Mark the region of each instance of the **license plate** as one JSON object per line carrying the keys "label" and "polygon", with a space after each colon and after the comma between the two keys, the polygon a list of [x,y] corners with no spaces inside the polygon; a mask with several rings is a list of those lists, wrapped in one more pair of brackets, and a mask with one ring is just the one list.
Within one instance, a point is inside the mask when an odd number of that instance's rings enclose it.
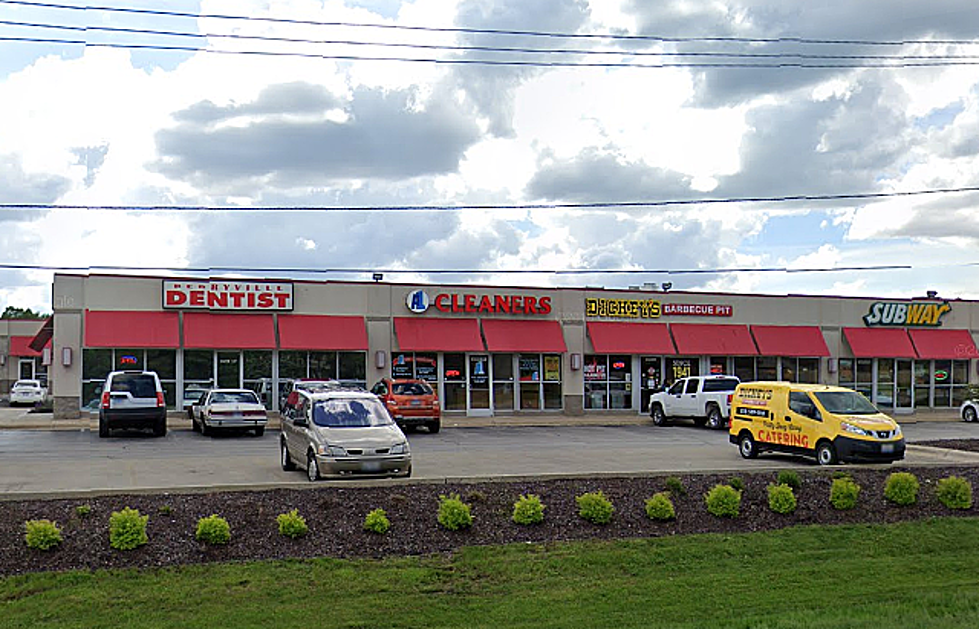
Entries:
{"label": "license plate", "polygon": [[364,471],[369,472],[375,472],[380,470],[381,466],[380,462],[365,462],[362,467]]}
{"label": "license plate", "polygon": [[420,400],[411,400],[410,403],[411,406],[416,407],[421,406],[421,404],[422,404]]}
{"label": "license plate", "polygon": [[892,453],[894,450],[894,445],[892,444],[882,444],[881,449],[882,453]]}

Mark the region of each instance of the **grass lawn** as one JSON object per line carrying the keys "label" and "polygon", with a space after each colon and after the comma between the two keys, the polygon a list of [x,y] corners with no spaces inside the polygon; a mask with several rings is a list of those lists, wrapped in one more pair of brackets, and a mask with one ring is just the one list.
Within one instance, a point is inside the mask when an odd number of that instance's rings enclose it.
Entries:
{"label": "grass lawn", "polygon": [[281,561],[181,567],[173,569],[29,575],[0,580],[0,628],[127,627],[287,628],[294,627],[578,627],[722,627],[759,628],[794,627],[950,628],[979,627],[979,518],[949,518],[891,525],[792,528],[775,532],[696,536],[594,543],[583,542],[468,548],[451,556],[362,561],[331,560]]}

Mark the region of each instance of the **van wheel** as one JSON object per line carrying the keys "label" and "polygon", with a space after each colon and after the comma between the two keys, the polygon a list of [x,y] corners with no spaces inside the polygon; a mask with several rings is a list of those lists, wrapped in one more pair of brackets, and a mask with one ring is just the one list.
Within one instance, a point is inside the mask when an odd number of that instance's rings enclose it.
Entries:
{"label": "van wheel", "polygon": [[742,457],[746,459],[752,459],[757,458],[758,452],[755,441],[750,433],[746,432],[739,437],[739,450]]}
{"label": "van wheel", "polygon": [[320,479],[320,474],[314,453],[311,450],[307,455],[307,476],[310,482],[314,482]]}
{"label": "van wheel", "polygon": [[837,455],[834,447],[829,441],[821,441],[816,448],[816,455],[817,461],[821,466],[834,465],[837,461]]}
{"label": "van wheel", "polygon": [[290,457],[287,446],[284,440],[280,440],[280,464],[283,471],[291,471],[295,469],[295,464]]}
{"label": "van wheel", "polygon": [[719,409],[716,405],[712,404],[707,408],[707,427],[713,430],[717,430],[723,428],[724,424],[724,419],[721,414]]}
{"label": "van wheel", "polygon": [[964,421],[969,422],[975,422],[977,419],[977,413],[975,407],[971,406],[967,406],[963,411],[963,417]]}
{"label": "van wheel", "polygon": [[651,416],[654,426],[663,426],[667,425],[667,420],[665,414],[661,405],[655,404],[651,412]]}

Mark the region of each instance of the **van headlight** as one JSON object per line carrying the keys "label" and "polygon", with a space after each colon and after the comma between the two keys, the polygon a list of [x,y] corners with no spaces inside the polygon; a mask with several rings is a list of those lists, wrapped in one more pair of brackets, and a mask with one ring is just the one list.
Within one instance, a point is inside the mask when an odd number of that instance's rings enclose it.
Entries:
{"label": "van headlight", "polygon": [[408,454],[408,446],[407,441],[399,444],[394,445],[389,451],[390,454]]}
{"label": "van headlight", "polygon": [[902,435],[902,431],[900,425],[895,424],[895,428],[893,432],[894,437],[898,437]]}
{"label": "van headlight", "polygon": [[334,457],[343,457],[347,456],[347,453],[343,447],[338,446],[320,445],[318,448],[318,453],[322,455]]}
{"label": "van headlight", "polygon": [[843,431],[862,436],[870,437],[874,434],[870,431],[855,425],[844,422],[841,422],[841,427]]}

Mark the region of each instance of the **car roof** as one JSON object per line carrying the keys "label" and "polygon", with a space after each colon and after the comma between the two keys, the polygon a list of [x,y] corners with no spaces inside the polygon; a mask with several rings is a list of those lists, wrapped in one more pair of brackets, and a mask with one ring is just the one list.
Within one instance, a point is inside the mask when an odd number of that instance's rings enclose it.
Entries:
{"label": "car roof", "polygon": [[369,392],[359,389],[348,388],[346,389],[336,389],[323,391],[309,392],[302,391],[301,394],[307,396],[312,402],[333,399],[369,399],[377,402],[377,396]]}
{"label": "car roof", "polygon": [[750,382],[742,382],[741,384],[747,386],[757,386],[763,388],[786,388],[798,391],[813,392],[842,392],[853,391],[853,389],[833,385],[821,384],[797,383],[782,381],[754,381]]}
{"label": "car roof", "polygon": [[250,389],[240,388],[216,388],[214,389],[210,389],[208,393],[254,393],[254,391]]}

